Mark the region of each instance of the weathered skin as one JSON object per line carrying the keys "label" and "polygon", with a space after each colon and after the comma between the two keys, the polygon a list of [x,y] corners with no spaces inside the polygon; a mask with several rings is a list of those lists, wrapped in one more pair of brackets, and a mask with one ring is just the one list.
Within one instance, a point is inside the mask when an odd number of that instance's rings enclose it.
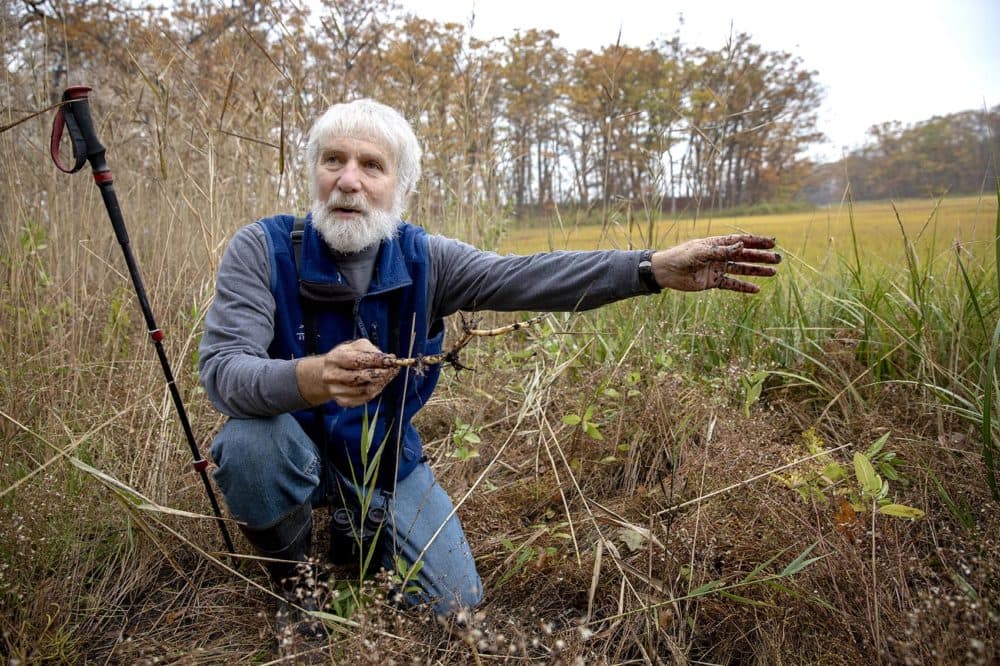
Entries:
{"label": "weathered skin", "polygon": [[774,252],[766,251],[775,247],[775,240],[769,237],[735,234],[691,240],[669,249],[656,252],[652,257],[653,275],[661,287],[684,291],[698,291],[717,288],[747,293],[756,293],[760,290],[757,285],[730,277],[728,274],[747,276],[768,277],[775,275],[777,271],[770,266],[760,264],[779,264],[782,256]]}
{"label": "weathered skin", "polygon": [[395,356],[381,351],[368,340],[362,338],[336,346],[324,355],[305,358],[296,365],[296,378],[301,394],[310,404],[317,405],[332,400],[342,407],[355,407],[364,404],[379,394],[400,371],[393,363]]}

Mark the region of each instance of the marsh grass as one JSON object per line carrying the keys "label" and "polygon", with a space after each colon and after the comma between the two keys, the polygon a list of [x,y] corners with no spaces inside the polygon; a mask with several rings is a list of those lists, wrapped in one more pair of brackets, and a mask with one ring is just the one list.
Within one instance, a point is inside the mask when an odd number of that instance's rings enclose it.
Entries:
{"label": "marsh grass", "polygon": [[[484,607],[462,628],[441,626],[425,612],[393,609],[375,582],[350,620],[338,624],[326,649],[330,658],[380,664],[388,660],[463,663],[496,659],[608,663],[677,662],[996,663],[1000,566],[996,504],[990,490],[998,431],[996,369],[998,292],[996,198],[844,204],[832,210],[770,217],[657,221],[652,235],[661,243],[741,229],[778,235],[787,262],[759,296],[667,294],[624,302],[592,313],[550,315],[543,326],[498,339],[478,340],[462,353],[474,372],[446,373],[419,423],[440,482],[454,497],[487,587]],[[8,220],[0,229],[0,503],[0,623],[3,653],[24,663],[136,662],[201,663],[271,661],[270,614],[263,573],[253,561],[227,562],[167,393],[97,192],[87,176],[63,177],[45,162],[48,119],[38,118],[1,134],[0,200]],[[196,384],[196,350],[216,266],[227,238],[242,224],[276,210],[301,210],[301,199],[266,147],[211,132],[214,121],[192,119],[180,132],[131,135],[127,105],[106,106],[95,103],[135,251],[203,452],[221,423]],[[821,474],[802,438],[810,429],[841,467],[883,435],[899,462],[892,500],[927,512],[917,521],[841,510],[852,479],[816,486],[806,497],[777,478],[789,464],[805,480]],[[507,223],[491,211],[463,214],[465,239],[533,250],[582,243],[594,230],[498,232]],[[452,457],[458,422],[478,433],[477,457]],[[629,246],[614,222],[601,245]]]}

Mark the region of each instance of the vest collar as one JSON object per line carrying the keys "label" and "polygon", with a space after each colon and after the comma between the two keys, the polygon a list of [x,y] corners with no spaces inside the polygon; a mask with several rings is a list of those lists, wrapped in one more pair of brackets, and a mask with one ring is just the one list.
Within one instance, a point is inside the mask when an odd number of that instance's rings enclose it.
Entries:
{"label": "vest collar", "polygon": [[[304,231],[299,279],[303,286],[308,285],[310,293],[330,291],[335,300],[341,300],[335,296],[349,291],[353,292],[345,277],[338,270],[330,248],[312,224],[312,216],[310,212]],[[365,295],[377,294],[411,285],[413,281],[408,269],[403,250],[399,241],[399,232],[397,228],[397,234],[381,242],[376,259],[372,280]]]}

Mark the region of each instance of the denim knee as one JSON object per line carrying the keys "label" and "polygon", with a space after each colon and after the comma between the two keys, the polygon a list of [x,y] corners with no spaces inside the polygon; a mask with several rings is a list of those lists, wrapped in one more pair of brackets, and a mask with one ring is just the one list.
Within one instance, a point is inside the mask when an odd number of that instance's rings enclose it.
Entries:
{"label": "denim knee", "polygon": [[390,524],[386,532],[387,549],[383,556],[383,565],[390,570],[396,570],[398,566],[396,558],[400,556],[409,568],[418,559],[422,562],[416,572],[415,582],[420,591],[409,591],[404,594],[405,601],[412,605],[430,602],[437,613],[446,614],[478,606],[482,601],[483,589],[474,558],[450,498],[437,483],[429,466],[423,463],[398,484],[389,508]]}
{"label": "denim knee", "polygon": [[321,464],[316,446],[291,415],[284,414],[273,417],[254,419],[229,419],[212,443],[211,454],[217,467],[213,476],[224,497],[230,513],[251,528],[267,527],[310,499],[320,482]]}

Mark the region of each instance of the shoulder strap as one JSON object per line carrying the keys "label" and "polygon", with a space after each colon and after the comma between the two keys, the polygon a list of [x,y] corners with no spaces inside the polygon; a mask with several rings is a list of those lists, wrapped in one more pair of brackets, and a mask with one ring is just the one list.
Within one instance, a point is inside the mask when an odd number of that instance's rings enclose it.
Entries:
{"label": "shoulder strap", "polygon": [[[305,299],[300,298],[300,304],[303,316],[305,352],[309,355],[313,355],[317,352],[316,345],[317,329],[315,312],[312,305]],[[292,242],[294,259],[297,276],[301,271],[301,261],[303,240],[306,223],[306,219],[302,217],[295,217],[290,237]]]}
{"label": "shoulder strap", "polygon": [[294,221],[292,230],[290,235],[293,246],[294,259],[297,273],[300,271],[302,248],[306,219],[302,217],[296,217]]}

